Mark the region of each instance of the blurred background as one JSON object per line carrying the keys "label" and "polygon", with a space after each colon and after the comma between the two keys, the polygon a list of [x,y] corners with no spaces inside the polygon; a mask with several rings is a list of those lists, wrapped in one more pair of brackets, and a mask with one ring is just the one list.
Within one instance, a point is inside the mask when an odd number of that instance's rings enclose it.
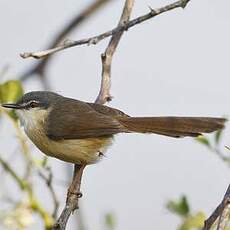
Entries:
{"label": "blurred background", "polygon": [[[76,213],[71,217],[67,229],[85,229],[89,230],[114,229],[118,230],[129,229],[135,230],[144,229],[177,229],[186,218],[184,214],[166,207],[169,200],[177,200],[185,194],[184,205],[189,205],[189,217],[200,212],[208,217],[221,200],[229,183],[229,165],[215,150],[218,143],[218,149],[226,158],[230,157],[230,152],[224,147],[230,145],[229,135],[230,129],[228,124],[217,143],[214,135],[208,135],[207,139],[198,141],[191,138],[177,139],[154,135],[133,134],[116,136],[113,146],[108,151],[105,158],[98,164],[87,167],[84,174],[82,185],[83,198],[80,203],[80,214]],[[229,92],[230,26],[229,1],[205,0],[191,0],[185,10],[177,9],[158,16],[132,28],[123,35],[114,57],[112,67],[112,87],[111,92],[114,98],[109,105],[120,109],[130,115],[143,116],[179,115],[184,116],[229,116]],[[79,1],[70,0],[62,1],[28,1],[0,0],[1,17],[0,58],[1,85],[12,79],[16,80],[26,75],[40,60],[19,58],[20,52],[44,50],[57,35],[73,18],[95,1]],[[95,46],[78,46],[55,54],[45,68],[45,81],[36,74],[28,75],[22,84],[25,91],[40,90],[45,87],[63,95],[86,101],[94,101],[100,88],[101,72],[101,55],[109,42],[107,38]],[[30,207],[28,208],[28,194],[12,180],[12,176],[1,167],[1,185],[0,189],[1,209],[1,223],[4,229],[43,229],[44,219]],[[109,0],[64,38],[76,40],[96,35],[111,29],[117,25],[124,4],[124,0]],[[25,168],[23,150],[20,143],[24,143],[25,137],[17,138],[19,130],[15,129],[16,123],[1,113],[0,128],[0,155],[19,175],[23,175]],[[52,168],[53,186],[60,204],[59,213],[64,205],[67,187],[71,178],[72,165],[50,158],[44,163],[43,154],[26,139],[26,144],[34,160]],[[46,185],[34,170],[31,177],[33,192],[45,210],[51,214],[53,207],[53,202]],[[135,1],[131,19],[149,12],[148,6],[156,8],[172,2],[160,0]],[[25,219],[20,228],[14,222],[17,215]],[[213,142],[214,147],[210,147],[208,141]],[[15,214],[18,209],[22,211]]]}

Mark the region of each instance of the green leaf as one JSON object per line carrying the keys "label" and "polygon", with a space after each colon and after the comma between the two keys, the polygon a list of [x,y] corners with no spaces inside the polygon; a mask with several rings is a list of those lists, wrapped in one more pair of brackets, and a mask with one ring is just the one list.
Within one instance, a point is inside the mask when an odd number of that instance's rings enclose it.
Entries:
{"label": "green leaf", "polygon": [[181,216],[185,217],[189,215],[190,211],[190,209],[186,196],[182,196],[178,201],[174,201],[172,200],[167,203],[167,206],[168,210],[169,210],[174,213]]}
{"label": "green leaf", "polygon": [[10,80],[2,84],[0,84],[0,101],[1,103],[16,102],[23,94],[23,89],[20,81],[16,80]]}
{"label": "green leaf", "polygon": [[211,146],[210,142],[208,138],[202,135],[201,135],[197,137],[196,136],[195,140],[200,143],[208,147],[209,148],[211,148]]}
{"label": "green leaf", "polygon": [[216,144],[219,144],[222,134],[222,130],[218,130],[217,132],[216,130],[215,136],[215,140]]}
{"label": "green leaf", "polygon": [[202,228],[204,224],[204,222],[206,218],[204,213],[203,212],[199,212],[194,215],[187,218],[185,220],[180,227],[179,230],[187,230],[202,229]]}
{"label": "green leaf", "polygon": [[115,227],[115,219],[113,214],[111,213],[107,213],[105,216],[105,224],[107,228],[108,229],[113,230]]}
{"label": "green leaf", "polygon": [[44,156],[42,160],[42,167],[46,167],[48,162],[48,157]]}
{"label": "green leaf", "polygon": [[[23,89],[20,81],[16,80],[10,80],[2,84],[0,84],[0,103],[12,103],[17,101],[23,94]],[[17,119],[17,118],[16,114],[14,110],[9,110],[8,113],[13,119]]]}

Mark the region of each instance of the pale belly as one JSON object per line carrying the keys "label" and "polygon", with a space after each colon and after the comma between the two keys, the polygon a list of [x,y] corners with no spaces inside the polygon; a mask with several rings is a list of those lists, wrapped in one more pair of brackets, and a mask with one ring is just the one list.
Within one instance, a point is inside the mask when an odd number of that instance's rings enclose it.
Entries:
{"label": "pale belly", "polygon": [[105,137],[107,138],[94,138],[80,139],[66,140],[62,140],[54,141],[50,139],[45,135],[41,134],[38,130],[35,132],[33,132],[33,135],[27,133],[27,134],[34,144],[44,153],[49,156],[57,158],[64,161],[79,164],[91,164],[95,163],[100,160],[103,154],[112,143],[112,138]]}

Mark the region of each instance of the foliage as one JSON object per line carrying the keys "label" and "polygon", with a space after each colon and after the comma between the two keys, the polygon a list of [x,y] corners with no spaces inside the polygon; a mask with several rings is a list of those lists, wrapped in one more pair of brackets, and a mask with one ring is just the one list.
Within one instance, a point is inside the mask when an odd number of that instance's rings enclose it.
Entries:
{"label": "foliage", "polygon": [[190,212],[190,209],[187,199],[188,198],[184,195],[177,201],[172,200],[168,202],[167,206],[168,210],[172,211],[171,212],[183,217],[187,217],[188,216]]}
{"label": "foliage", "polygon": [[[15,102],[22,96],[24,92],[20,81],[16,80],[10,80],[2,84],[0,84],[0,103],[4,103]],[[13,110],[9,111],[6,111],[13,119],[17,119],[17,117]]]}
{"label": "foliage", "polygon": [[[221,138],[223,134],[223,130],[220,130],[216,132],[215,133],[210,139],[208,136],[202,135],[194,139],[197,141],[197,142],[205,146],[212,152],[218,156],[222,160],[230,167],[230,155],[228,151],[225,155],[220,148]],[[226,148],[228,148],[227,145]]]}
{"label": "foliage", "polygon": [[[44,208],[40,200],[35,194],[34,187],[32,182],[34,174],[38,175],[43,174],[41,175],[47,174],[48,169],[47,164],[47,159],[45,158],[41,160],[37,159],[33,159],[26,139],[19,126],[17,117],[13,111],[9,111],[2,108],[0,110],[1,114],[5,116],[12,124],[18,137],[18,141],[21,146],[22,161],[25,163],[25,171],[23,177],[20,172],[13,168],[8,160],[3,159],[0,155],[0,163],[3,169],[10,175],[12,180],[17,184],[20,189],[22,193],[18,201],[11,201],[9,207],[5,209],[0,210],[0,225],[2,225],[4,229],[25,229],[32,225],[34,221],[34,215],[38,214],[44,223],[45,229],[50,229],[54,222],[54,215]],[[0,84],[0,103],[4,103],[15,102],[23,95],[23,88],[20,82],[16,80],[11,80],[4,83]],[[43,176],[42,179],[48,181],[49,178]],[[50,180],[50,189],[52,186]]]}
{"label": "foliage", "polygon": [[[199,230],[203,227],[206,217],[203,211],[200,211],[192,213],[191,210],[190,205],[186,196],[184,195],[182,196],[181,196],[179,200],[170,200],[167,204],[167,209],[172,213],[179,217],[181,219],[181,223],[179,227],[178,226],[178,230]],[[197,142],[206,147],[213,153],[217,155],[224,162],[230,167],[230,157],[229,153],[225,154],[222,153],[220,149],[221,138],[223,135],[223,131],[219,130],[211,137],[206,136],[202,135],[194,139],[197,141]],[[224,230],[229,230],[228,223],[225,225],[227,226]],[[227,218],[228,218],[227,222],[230,220],[230,216],[228,214]],[[229,147],[225,147],[230,150]]]}
{"label": "foliage", "polygon": [[183,230],[200,229],[202,228],[205,218],[205,214],[203,212],[191,213],[190,207],[187,197],[184,195],[180,197],[178,201],[176,200],[170,200],[167,204],[167,209],[171,212],[176,215],[181,219],[181,223],[179,227],[178,228],[179,230]]}
{"label": "foliage", "polygon": [[107,213],[105,216],[105,226],[107,230],[114,230],[115,228],[116,223],[114,214],[112,213]]}

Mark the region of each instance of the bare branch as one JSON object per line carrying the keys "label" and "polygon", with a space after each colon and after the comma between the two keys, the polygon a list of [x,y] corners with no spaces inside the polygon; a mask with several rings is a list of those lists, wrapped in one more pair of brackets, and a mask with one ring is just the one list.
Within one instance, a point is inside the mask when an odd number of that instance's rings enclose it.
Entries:
{"label": "bare branch", "polygon": [[[99,104],[103,104],[111,100],[110,92],[111,82],[111,67],[112,59],[119,42],[124,31],[119,31],[113,35],[105,51],[101,56],[102,64],[102,72],[101,87],[97,98],[95,102]],[[134,3],[134,0],[126,0],[120,20],[117,27],[125,25],[129,20]]]}
{"label": "bare branch", "polygon": [[121,25],[109,31],[103,33],[96,36],[91,37],[75,41],[69,40],[65,41],[58,46],[54,48],[42,51],[34,52],[28,52],[22,53],[20,54],[22,58],[27,58],[32,57],[37,59],[46,57],[49,55],[68,48],[85,44],[89,45],[94,44],[96,44],[102,40],[115,34],[119,32],[128,30],[130,28],[147,20],[163,13],[177,8],[185,8],[188,3],[191,0],[180,0],[173,3],[157,9],[150,9],[150,12],[146,14]]}
{"label": "bare branch", "polygon": [[53,227],[53,230],[64,230],[65,228],[71,213],[73,213],[77,208],[78,210],[78,201],[82,196],[80,189],[82,177],[83,172],[86,165],[76,165],[75,163],[74,168],[74,172],[72,182],[68,190],[66,202],[65,206],[60,216],[57,221]]}
{"label": "bare branch", "polygon": [[205,221],[204,225],[203,230],[210,230],[213,225],[219,216],[219,218],[220,218],[218,223],[217,230],[220,230],[221,223],[223,218],[222,217],[225,210],[229,205],[230,203],[230,185],[229,185],[227,190],[222,201],[214,211],[209,218]]}
{"label": "bare branch", "polygon": [[[74,17],[57,35],[50,43],[47,48],[50,48],[55,47],[62,42],[65,37],[72,31],[78,27],[84,22],[88,19],[98,10],[107,3],[111,2],[113,0],[94,0],[93,3],[88,6],[81,12]],[[20,80],[24,81],[25,80],[29,77],[34,74],[38,74],[40,77],[44,77],[45,74],[44,74],[47,67],[50,62],[51,58],[51,56],[48,57],[38,62],[36,65],[29,69],[24,73],[20,76]]]}
{"label": "bare branch", "polygon": [[[75,164],[74,169],[74,173],[72,182],[68,190],[67,198],[65,207],[53,228],[53,230],[61,230],[65,229],[69,218],[71,213],[78,209],[78,200],[81,196],[80,188],[82,175],[85,165],[79,166]],[[101,89],[99,93],[97,100],[96,98],[96,103],[104,103],[108,100],[108,96],[110,87],[110,71],[111,67],[112,57],[118,44],[123,33],[123,30],[113,36],[105,52],[102,56],[104,57],[104,61],[102,60],[103,67],[102,78]],[[122,15],[120,19],[119,26],[128,21],[131,13],[134,2],[134,0],[126,0]]]}

